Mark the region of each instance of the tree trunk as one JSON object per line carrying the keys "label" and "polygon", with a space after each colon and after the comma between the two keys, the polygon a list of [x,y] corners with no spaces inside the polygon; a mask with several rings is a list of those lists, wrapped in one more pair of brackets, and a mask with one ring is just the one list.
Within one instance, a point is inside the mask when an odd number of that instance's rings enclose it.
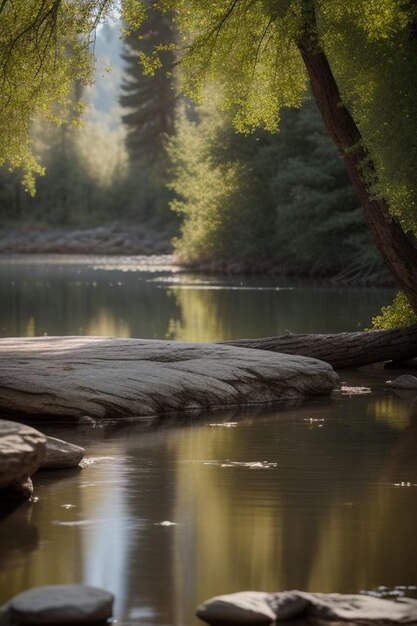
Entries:
{"label": "tree trunk", "polygon": [[367,332],[348,332],[333,334],[290,334],[273,337],[256,339],[242,339],[223,342],[225,344],[238,347],[258,349],[316,358],[327,362],[335,368],[352,368],[374,363],[392,360],[405,360],[417,357],[417,324],[406,328],[390,330],[379,330]]}
{"label": "tree trunk", "polygon": [[318,39],[314,2],[306,1],[306,21],[305,32],[299,41],[298,46],[310,79],[311,88],[327,130],[342,155],[350,178],[359,196],[366,219],[376,244],[388,268],[407,297],[413,309],[417,314],[417,249],[412,239],[403,230],[398,220],[390,215],[386,199],[373,199],[366,181],[366,176],[376,179],[376,169],[358,128],[350,113],[343,102],[335,79],[326,56]]}

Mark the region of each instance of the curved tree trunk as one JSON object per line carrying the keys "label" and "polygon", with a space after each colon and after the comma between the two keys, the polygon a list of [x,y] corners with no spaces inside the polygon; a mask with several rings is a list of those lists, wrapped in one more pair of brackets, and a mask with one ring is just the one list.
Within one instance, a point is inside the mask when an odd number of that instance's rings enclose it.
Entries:
{"label": "curved tree trunk", "polygon": [[385,199],[377,199],[373,197],[365,180],[368,174],[373,179],[377,176],[375,165],[364,143],[363,138],[355,122],[343,101],[326,55],[321,46],[318,37],[314,1],[305,0],[305,32],[299,41],[298,46],[310,79],[312,91],[327,130],[341,154],[353,185],[357,192],[371,233],[388,269],[406,295],[413,309],[417,314],[417,249],[412,238],[404,232],[398,220],[389,214],[389,208]]}
{"label": "curved tree trunk", "polygon": [[316,358],[327,362],[335,368],[352,368],[379,362],[391,360],[405,360],[417,357],[417,324],[409,327],[391,330],[380,330],[365,332],[348,332],[332,334],[288,334],[274,337],[255,339],[243,339],[228,341],[223,343],[237,347],[258,349]]}

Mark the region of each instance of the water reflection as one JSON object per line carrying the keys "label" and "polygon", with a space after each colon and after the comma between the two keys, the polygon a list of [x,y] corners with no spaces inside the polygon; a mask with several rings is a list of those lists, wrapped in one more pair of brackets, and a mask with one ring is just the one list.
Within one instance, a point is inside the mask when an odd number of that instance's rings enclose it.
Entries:
{"label": "water reflection", "polygon": [[[56,493],[56,498],[43,498],[49,480],[45,480],[45,486],[37,489],[39,501],[31,505],[31,519],[31,523],[37,530],[39,537],[39,542],[36,548],[19,567],[15,567],[11,570],[2,563],[2,567],[0,571],[0,588],[1,600],[5,600],[17,593],[35,585],[51,584],[55,581],[70,583],[79,580],[82,557],[81,539],[78,530],[74,528],[66,529],[65,535],[62,529],[52,524],[57,515],[61,515],[61,511],[59,501],[74,501],[78,506],[80,495],[77,491],[77,477],[73,476],[57,482],[51,481],[50,489]],[[1,532],[5,523],[14,523],[12,518],[2,523]]]}
{"label": "water reflection", "polygon": [[152,270],[146,263],[138,266],[120,263],[108,267],[95,259],[81,260],[77,258],[34,263],[21,257],[8,263],[6,258],[0,259],[0,336],[71,335],[112,335],[151,338],[170,338],[179,340],[206,341],[278,334],[290,330],[294,332],[329,332],[341,330],[354,330],[369,325],[371,318],[393,297],[390,289],[346,289],[326,287],[309,282],[286,281],[282,278],[238,277],[219,278],[186,274],[171,274],[163,266]]}
{"label": "water reflection", "polygon": [[[219,413],[191,427],[147,428],[130,424],[119,424],[117,428],[81,429],[72,435],[72,440],[88,447],[88,454],[97,459],[80,472],[58,481],[56,476],[39,474],[36,478],[39,501],[33,506],[31,520],[39,535],[39,544],[31,547],[22,560],[7,561],[0,574],[0,602],[19,590],[42,583],[83,581],[113,589],[118,599],[117,612],[122,624],[169,625],[197,624],[193,616],[195,606],[211,595],[247,589],[279,590],[296,587],[312,591],[356,592],[381,585],[415,584],[417,579],[415,521],[417,513],[416,487],[400,487],[401,482],[417,483],[417,420],[413,401],[397,397],[390,391],[326,400],[311,400],[301,407],[271,411]],[[383,404],[393,409],[389,420],[379,418]]]}
{"label": "water reflection", "polygon": [[5,503],[1,503],[0,516],[0,562],[4,570],[11,570],[24,566],[30,555],[39,545],[39,535],[37,527],[31,520],[33,507],[32,503],[26,503],[19,505],[14,502],[9,504]]}
{"label": "water reflection", "polygon": [[180,317],[171,319],[169,329],[173,338],[182,341],[212,341],[242,337],[268,336],[282,334],[287,331],[296,332],[336,332],[342,330],[356,330],[370,325],[371,319],[390,297],[390,290],[378,290],[338,289],[308,284],[294,287],[290,290],[216,290],[201,289],[197,286],[188,290],[171,287],[167,292],[174,297],[180,312]]}
{"label": "water reflection", "polygon": [[[415,520],[417,516],[417,407],[414,395],[403,396],[384,386],[372,369],[344,375],[346,387],[370,387],[371,393],[334,394],[331,399],[315,399],[300,405],[271,410],[255,408],[213,414],[189,427],[176,421],[133,425],[121,422],[116,427],[65,429],[43,424],[41,430],[85,446],[92,462],[80,472],[38,474],[34,480],[39,501],[10,513],[0,523],[0,603],[27,587],[55,583],[85,582],[109,588],[117,595],[116,613],[124,625],[181,626],[195,624],[194,608],[209,596],[246,589],[280,590],[297,587],[313,591],[355,592],[381,585],[416,584],[417,578]],[[276,334],[285,331],[332,331],[362,328],[390,297],[389,290],[319,289],[306,285],[277,292],[275,279],[243,278],[223,279],[167,273],[167,268],[137,273],[128,263],[115,263],[113,269],[98,261],[75,264],[69,260],[64,264],[0,264],[0,331],[2,335],[83,334],[136,336],[196,341]]]}
{"label": "water reflection", "polygon": [[[34,504],[28,503],[6,518],[0,525],[0,603],[15,594],[33,586],[61,583],[84,582],[113,590],[117,598],[117,608],[120,612],[125,605],[127,551],[136,522],[129,517],[124,504],[123,489],[128,474],[124,469],[124,460],[120,454],[120,446],[115,443],[107,448],[115,455],[99,459],[87,470],[42,472],[33,476],[38,499]],[[15,553],[14,546],[18,546],[19,559],[9,557]]]}
{"label": "water reflection", "polygon": [[[282,420],[272,423],[267,419],[254,430],[250,424],[240,424],[237,429],[192,429],[182,439],[179,451],[178,479],[180,496],[177,500],[177,514],[182,532],[176,548],[181,556],[176,561],[188,572],[184,577],[177,573],[176,580],[186,581],[179,593],[185,596],[178,606],[189,606],[206,596],[248,588],[273,590],[297,587],[309,590],[352,592],[371,587],[370,583],[394,585],[399,580],[413,580],[417,573],[412,554],[417,548],[414,516],[417,510],[415,493],[402,491],[393,486],[400,476],[417,476],[417,463],[413,445],[406,449],[400,446],[393,433],[362,415],[355,422],[355,429],[344,421],[347,407],[342,404],[330,420],[326,420],[323,428],[312,428],[309,420],[301,424],[300,415],[312,415],[309,409],[298,411],[293,421]],[[253,460],[267,457],[277,463],[277,470],[254,471],[240,468],[217,469],[203,460],[208,458]],[[404,440],[415,439],[417,428],[414,422],[404,432]],[[386,471],[393,453],[398,461],[388,476]],[[308,439],[302,429],[309,429]],[[192,550],[187,549],[192,536]]]}

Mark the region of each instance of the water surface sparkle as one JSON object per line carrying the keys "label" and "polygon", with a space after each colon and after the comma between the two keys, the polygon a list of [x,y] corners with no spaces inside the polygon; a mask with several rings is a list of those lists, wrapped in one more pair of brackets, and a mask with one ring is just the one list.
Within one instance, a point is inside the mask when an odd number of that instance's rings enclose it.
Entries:
{"label": "water surface sparkle", "polygon": [[[29,587],[45,584],[83,582],[108,588],[116,595],[116,616],[122,626],[196,626],[195,606],[213,595],[251,589],[274,591],[295,588],[313,591],[416,595],[417,580],[417,489],[417,410],[414,397],[386,386],[384,372],[371,369],[343,373],[343,388],[330,398],[317,398],[291,407],[234,409],[196,418],[191,414],[173,419],[79,424],[77,428],[42,423],[39,429],[87,448],[82,471],[38,473],[35,477],[36,500],[15,510],[0,522],[0,602]],[[294,332],[334,332],[369,327],[370,319],[391,297],[390,290],[341,288],[266,277],[210,277],[177,272],[166,259],[32,258],[0,259],[0,332],[3,336],[66,335],[113,335],[188,341],[211,341]]]}

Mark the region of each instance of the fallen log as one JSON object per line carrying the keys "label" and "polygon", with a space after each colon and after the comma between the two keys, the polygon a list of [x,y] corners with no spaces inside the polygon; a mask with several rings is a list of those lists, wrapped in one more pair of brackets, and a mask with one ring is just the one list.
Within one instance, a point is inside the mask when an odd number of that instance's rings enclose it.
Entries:
{"label": "fallen log", "polygon": [[339,379],[329,364],[320,361],[302,357],[279,354],[273,355],[261,350],[250,350],[216,344],[198,344],[151,340],[95,337],[0,338],[0,412],[4,415],[17,415],[21,418],[31,416],[81,417],[85,415],[101,418],[152,416],[194,409],[253,404],[300,398],[311,395],[329,395]]}
{"label": "fallen log", "polygon": [[332,365],[335,369],[352,368],[385,361],[400,361],[417,357],[417,324],[412,326],[390,330],[381,330],[353,332],[345,332],[333,334],[287,334],[273,337],[250,339],[242,339],[225,341],[220,344],[225,345],[289,354],[305,356],[322,360]]}

